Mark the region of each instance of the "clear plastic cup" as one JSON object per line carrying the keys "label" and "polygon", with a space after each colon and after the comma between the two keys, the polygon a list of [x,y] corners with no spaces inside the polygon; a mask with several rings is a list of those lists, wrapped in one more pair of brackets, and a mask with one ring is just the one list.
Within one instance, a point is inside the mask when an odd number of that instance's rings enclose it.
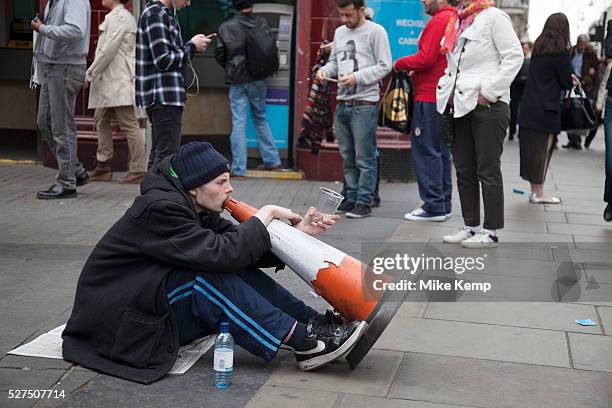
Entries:
{"label": "clear plastic cup", "polygon": [[316,207],[316,211],[314,217],[314,222],[318,222],[326,215],[333,215],[336,211],[344,198],[342,195],[334,191],[324,187],[320,187],[320,194],[318,203]]}

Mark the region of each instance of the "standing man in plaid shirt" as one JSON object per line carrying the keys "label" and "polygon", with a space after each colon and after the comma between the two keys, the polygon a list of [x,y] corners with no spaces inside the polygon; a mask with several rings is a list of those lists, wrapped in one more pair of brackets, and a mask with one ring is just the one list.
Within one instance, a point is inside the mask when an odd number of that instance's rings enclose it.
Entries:
{"label": "standing man in plaid shirt", "polygon": [[195,52],[204,52],[213,39],[202,34],[198,34],[184,44],[175,11],[190,6],[190,0],[149,0],[146,5],[139,19],[136,52],[136,103],[138,107],[145,108],[152,125],[152,143],[148,165],[149,169],[165,157],[176,153],[180,143],[182,115],[185,99],[185,83],[183,73]]}

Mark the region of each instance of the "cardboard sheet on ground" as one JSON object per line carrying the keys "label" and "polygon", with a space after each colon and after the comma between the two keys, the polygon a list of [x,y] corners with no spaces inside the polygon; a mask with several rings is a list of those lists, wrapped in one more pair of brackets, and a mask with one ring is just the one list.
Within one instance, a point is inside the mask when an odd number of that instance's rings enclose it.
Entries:
{"label": "cardboard sheet on ground", "polygon": [[[61,334],[66,326],[65,324],[43,334],[32,341],[16,348],[7,354],[35,357],[58,359],[62,359],[62,341]],[[214,344],[215,336],[212,335],[199,339],[179,349],[177,360],[169,373],[177,375],[183,374],[193,366]]]}

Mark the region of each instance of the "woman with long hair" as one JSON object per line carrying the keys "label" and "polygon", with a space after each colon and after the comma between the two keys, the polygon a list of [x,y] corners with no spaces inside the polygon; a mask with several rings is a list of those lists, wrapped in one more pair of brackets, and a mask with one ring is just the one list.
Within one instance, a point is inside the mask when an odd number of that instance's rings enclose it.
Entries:
{"label": "woman with long hair", "polygon": [[[458,231],[443,237],[444,242],[460,244],[467,248],[482,248],[497,247],[498,241],[497,230],[504,228],[504,198],[501,159],[503,144],[510,118],[510,85],[522,66],[524,58],[522,48],[509,16],[487,0],[461,0],[449,21],[442,44],[442,50],[447,56],[448,66],[443,77],[438,81],[437,98],[437,110],[446,117],[452,116],[454,139],[452,146],[453,159],[457,175],[457,184],[465,226]],[[484,206],[484,222],[481,229],[480,206],[481,187]]]}
{"label": "woman with long hair", "polygon": [[548,17],[541,34],[535,42],[532,54],[529,76],[519,114],[520,164],[520,176],[531,184],[531,193],[528,200],[532,203],[549,204],[560,204],[560,198],[549,196],[544,192],[544,184],[552,153],[554,149],[553,142],[554,135],[560,132],[561,123],[560,102],[560,95],[562,90],[571,89],[573,80],[575,85],[579,84],[578,79],[571,74],[569,22],[564,13],[555,13]]}

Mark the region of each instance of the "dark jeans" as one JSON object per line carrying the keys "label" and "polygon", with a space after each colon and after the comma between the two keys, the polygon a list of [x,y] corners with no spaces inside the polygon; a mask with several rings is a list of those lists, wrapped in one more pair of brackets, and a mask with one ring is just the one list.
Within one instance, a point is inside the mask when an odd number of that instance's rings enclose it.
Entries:
{"label": "dark jeans", "polygon": [[237,344],[253,354],[270,361],[276,354],[280,345],[288,334],[296,321],[307,324],[309,319],[317,315],[316,311],[305,304],[259,269],[251,269],[235,273],[216,273],[176,270],[168,275],[166,287],[168,300],[174,312],[179,334],[179,343],[183,345],[201,337],[219,332],[220,323],[225,321],[230,323],[230,331]]}
{"label": "dark jeans", "polygon": [[412,124],[412,147],[411,152],[417,178],[420,198],[424,203],[422,207],[426,212],[436,216],[451,213],[452,183],[451,175],[452,169],[452,160],[449,148],[441,141],[440,128],[440,115],[436,110],[436,103],[415,102]]}
{"label": "dark jeans", "polygon": [[504,205],[503,182],[501,167],[501,155],[503,151],[503,142],[509,122],[509,106],[503,102],[496,102],[489,107],[478,105],[475,110],[464,116],[455,120],[455,129],[456,135],[453,145],[453,157],[457,175],[457,182],[463,216],[465,224],[472,227],[480,225],[480,185],[482,188],[485,215],[483,227],[487,229],[500,229],[504,227]]}
{"label": "dark jeans", "polygon": [[156,101],[151,107],[147,108],[147,114],[152,126],[152,142],[148,164],[149,169],[166,157],[175,154],[180,144],[182,118],[183,108],[178,106],[163,105]]}

